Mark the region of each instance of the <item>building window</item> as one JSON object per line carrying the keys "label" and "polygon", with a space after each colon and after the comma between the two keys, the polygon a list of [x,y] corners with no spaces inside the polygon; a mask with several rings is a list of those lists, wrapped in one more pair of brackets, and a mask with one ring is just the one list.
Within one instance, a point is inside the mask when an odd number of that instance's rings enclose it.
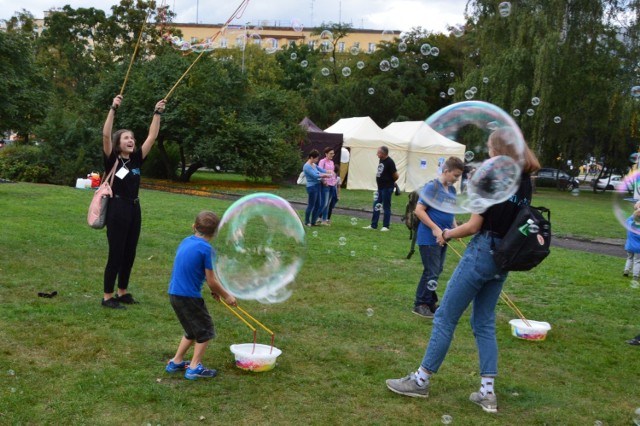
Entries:
{"label": "building window", "polygon": [[191,43],[194,44],[198,42],[198,38],[196,37],[191,37]]}
{"label": "building window", "polygon": [[354,41],[353,46],[359,49],[360,47],[360,42],[355,42]]}
{"label": "building window", "polygon": [[241,48],[243,48],[244,44],[245,37],[243,36],[240,36],[236,37],[236,47]]}
{"label": "building window", "polygon": [[226,38],[221,38],[220,41],[220,48],[227,48],[228,46],[228,42]]}
{"label": "building window", "polygon": [[288,43],[288,45],[290,48],[295,46],[296,43],[295,40],[289,40]]}
{"label": "building window", "polygon": [[338,43],[338,50],[341,54],[342,53],[345,51],[345,42],[342,42],[342,41]]}
{"label": "building window", "polygon": [[308,46],[310,50],[314,50],[315,48],[315,40],[312,40],[308,42]]}
{"label": "building window", "polygon": [[270,47],[274,50],[278,49],[278,40],[274,38],[273,38],[269,41],[271,41],[271,45]]}
{"label": "building window", "polygon": [[375,52],[376,44],[371,42],[371,43],[368,44],[368,53],[371,53]]}

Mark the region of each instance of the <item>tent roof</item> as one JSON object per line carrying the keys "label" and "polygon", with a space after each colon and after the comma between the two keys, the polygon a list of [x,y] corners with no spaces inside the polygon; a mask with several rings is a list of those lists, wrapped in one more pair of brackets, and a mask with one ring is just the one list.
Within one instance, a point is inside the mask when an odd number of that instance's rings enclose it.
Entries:
{"label": "tent roof", "polygon": [[423,121],[409,121],[405,122],[398,122],[392,123],[383,130],[397,137],[405,143],[410,144],[409,149],[413,151],[418,151],[422,152],[427,151],[434,151],[453,154],[465,151],[465,145],[459,143],[451,140],[440,134],[434,130]]}
{"label": "tent roof", "polygon": [[334,133],[342,133],[344,138],[344,146],[349,147],[370,147],[373,145],[386,145],[391,149],[406,149],[406,144],[398,138],[382,129],[369,117],[355,117],[341,119],[333,125],[326,129],[325,132]]}
{"label": "tent roof", "polygon": [[301,126],[308,132],[323,132],[323,130],[316,125],[312,120],[307,117],[306,117],[298,124]]}

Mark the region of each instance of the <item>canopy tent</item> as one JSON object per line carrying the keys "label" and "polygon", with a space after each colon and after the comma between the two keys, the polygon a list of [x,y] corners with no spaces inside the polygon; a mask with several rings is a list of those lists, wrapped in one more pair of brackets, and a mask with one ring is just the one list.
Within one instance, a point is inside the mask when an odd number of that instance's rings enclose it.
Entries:
{"label": "canopy tent", "polygon": [[407,144],[408,148],[404,186],[404,191],[412,191],[417,189],[425,183],[435,178],[440,174],[442,163],[448,158],[452,156],[464,159],[465,145],[451,140],[443,136],[422,121],[413,121],[409,122],[400,122],[392,123],[383,130],[394,135]]}
{"label": "canopy tent", "polygon": [[343,142],[343,134],[338,134],[325,132],[316,125],[306,116],[299,124],[302,127],[308,132],[305,139],[300,146],[302,158],[306,161],[311,150],[315,149],[320,152],[322,159],[324,156],[324,149],[328,147],[332,148],[336,154],[333,160],[337,167],[340,163],[340,155]]}
{"label": "canopy tent", "polygon": [[407,148],[408,144],[404,142],[380,128],[370,117],[356,117],[341,119],[324,132],[335,133],[342,133],[344,139],[343,146],[350,149],[349,173],[347,179],[347,189],[354,189],[377,190],[376,173],[379,161],[376,150],[381,146],[387,146],[389,150],[389,155],[394,161],[400,175],[399,183],[404,183],[404,172],[406,168],[407,154]]}

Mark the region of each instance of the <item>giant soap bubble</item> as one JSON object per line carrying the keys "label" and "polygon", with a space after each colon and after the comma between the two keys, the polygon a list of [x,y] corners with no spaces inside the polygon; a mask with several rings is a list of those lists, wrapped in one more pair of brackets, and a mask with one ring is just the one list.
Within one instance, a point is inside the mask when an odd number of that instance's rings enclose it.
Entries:
{"label": "giant soap bubble", "polygon": [[256,300],[262,303],[275,303],[285,301],[291,294],[290,285],[294,280],[303,263],[305,248],[305,232],[299,217],[287,201],[275,195],[264,193],[257,193],[240,198],[228,208],[221,219],[214,245],[217,251],[216,262],[216,273],[222,285],[232,294],[239,299]]}
{"label": "giant soap bubble", "polygon": [[[407,190],[420,189],[422,201],[437,209],[451,213],[482,213],[493,205],[507,200],[518,190],[526,147],[521,131],[510,115],[495,105],[481,101],[466,101],[449,105],[430,116],[414,136],[410,144],[407,169]],[[476,162],[468,164],[466,180],[462,185],[458,183],[454,185],[457,191],[457,196],[455,200],[435,190],[439,186],[426,184],[441,176],[449,155],[436,156],[430,155],[424,144],[425,139],[430,141],[444,137],[464,145],[461,150],[466,158],[470,158]],[[491,135],[491,150],[487,143]]]}

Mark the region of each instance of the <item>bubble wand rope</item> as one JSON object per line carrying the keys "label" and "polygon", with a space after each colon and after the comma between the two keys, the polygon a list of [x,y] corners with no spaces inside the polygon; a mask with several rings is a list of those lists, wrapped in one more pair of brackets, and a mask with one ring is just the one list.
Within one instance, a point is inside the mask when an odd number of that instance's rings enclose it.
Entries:
{"label": "bubble wand rope", "polygon": [[129,64],[127,72],[125,76],[124,81],[119,94],[122,95],[124,92],[125,87],[127,83],[129,75],[137,53],[139,47],[146,23],[150,15],[151,11],[150,9],[147,13],[140,29],[140,32]]}
{"label": "bubble wand rope", "polygon": [[[211,39],[212,43],[216,39],[234,18],[240,18],[248,5],[249,0],[243,0],[242,2],[225,23],[215,34]],[[177,81],[164,98],[166,100],[170,99],[169,98],[180,83],[186,76],[206,51],[202,51],[194,60],[192,63]]]}
{"label": "bubble wand rope", "polygon": [[[272,331],[242,308],[239,305],[235,308],[271,335],[271,345],[270,354],[274,346],[275,333]],[[220,298],[221,303],[225,306],[230,310],[247,325],[254,331],[254,352],[255,350],[255,337],[256,329],[251,325],[243,318],[233,309]]]}
{"label": "bubble wand rope", "polygon": [[[514,303],[507,295],[504,291],[502,291],[500,296],[504,303],[513,310],[520,319],[524,322],[527,327],[531,327],[531,325]],[[449,244],[447,243],[448,247],[460,258],[462,258],[461,254],[456,250]],[[463,245],[465,243],[460,239],[458,239]]]}

